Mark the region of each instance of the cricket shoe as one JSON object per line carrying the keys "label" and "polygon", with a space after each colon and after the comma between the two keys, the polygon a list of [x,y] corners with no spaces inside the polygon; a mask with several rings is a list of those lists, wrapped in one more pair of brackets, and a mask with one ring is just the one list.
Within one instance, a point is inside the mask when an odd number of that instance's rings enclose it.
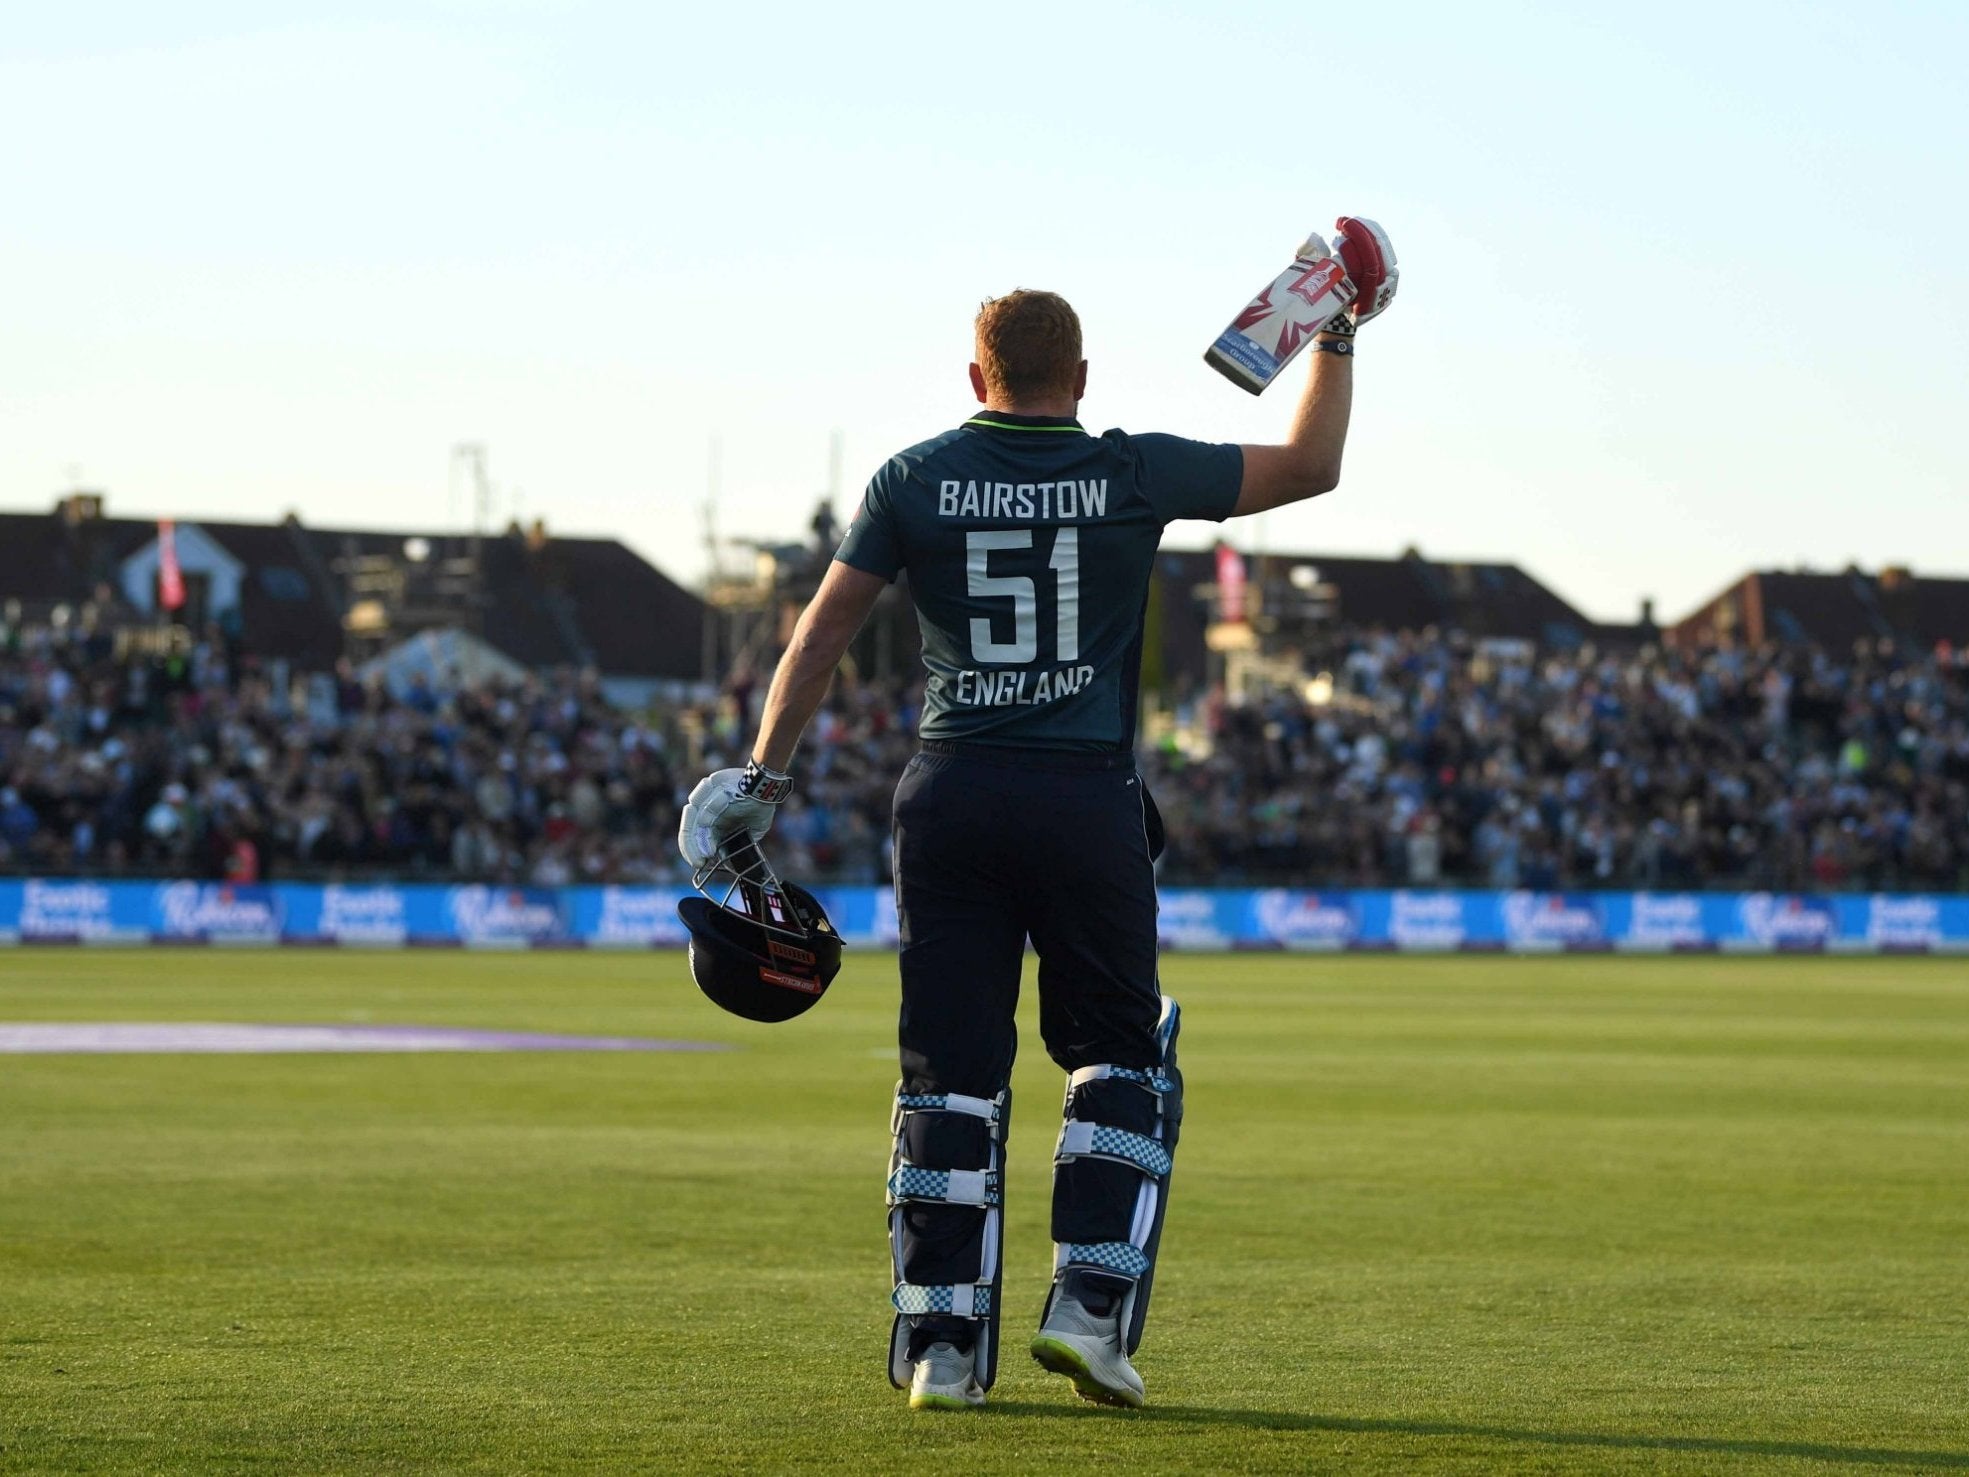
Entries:
{"label": "cricket shoe", "polygon": [[929,1345],[915,1362],[909,1397],[911,1409],[960,1410],[983,1407],[986,1397],[975,1376],[975,1349],[961,1350],[949,1342],[937,1342]]}
{"label": "cricket shoe", "polygon": [[1092,1403],[1138,1409],[1146,1404],[1145,1383],[1131,1365],[1123,1346],[1120,1324],[1122,1297],[1085,1287],[1071,1274],[1061,1282],[1042,1326],[1030,1345],[1031,1354],[1044,1369],[1070,1377],[1077,1397]]}

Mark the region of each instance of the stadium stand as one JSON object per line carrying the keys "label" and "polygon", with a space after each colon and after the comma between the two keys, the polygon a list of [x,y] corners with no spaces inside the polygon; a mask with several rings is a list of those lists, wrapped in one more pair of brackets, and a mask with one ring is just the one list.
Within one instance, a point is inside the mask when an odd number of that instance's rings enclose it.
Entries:
{"label": "stadium stand", "polygon": [[1834,651],[1850,650],[1858,642],[1893,640],[1920,649],[1969,640],[1969,578],[1918,576],[1907,567],[1888,567],[1873,575],[1852,566],[1842,572],[1757,571],[1746,574],[1666,632],[1667,639],[1681,646],[1700,646],[1721,641],[1807,643]]}
{"label": "stadium stand", "polygon": [[[1574,649],[1586,643],[1632,645],[1655,636],[1649,613],[1633,626],[1611,626],[1594,621],[1516,564],[1431,560],[1413,547],[1394,559],[1278,551],[1250,558],[1253,587],[1270,593],[1264,608],[1275,608],[1296,571],[1309,571],[1324,593],[1326,618],[1354,628],[1399,630],[1458,629],[1474,637],[1522,640],[1560,649]],[[1156,577],[1166,641],[1181,652],[1170,664],[1177,669],[1196,666],[1203,639],[1200,612],[1208,607],[1195,594],[1214,585],[1215,552],[1166,550],[1157,556]]]}
{"label": "stadium stand", "polygon": [[1886,641],[1841,661],[1807,647],[1502,653],[1455,634],[1337,634],[1313,663],[1331,672],[1332,696],[1317,706],[1292,696],[1210,713],[1208,754],[1193,761],[1172,745],[1159,752],[1150,774],[1183,872],[1230,882],[1289,878],[1326,884],[1562,887],[1957,888],[1969,885],[1969,844],[1959,820],[1969,809],[1969,666],[1952,650],[1916,657]]}
{"label": "stadium stand", "polygon": [[[1208,688],[1170,707],[1144,747],[1144,771],[1168,821],[1167,881],[1569,887],[1969,888],[1969,665],[1952,649],[1919,655],[1882,640],[1841,659],[1802,646],[1564,651],[1443,634],[1337,629],[1306,653],[1306,686],[1238,706]],[[351,663],[309,673],[272,668],[213,632],[188,648],[147,654],[85,629],[6,630],[0,676],[0,871],[21,874],[458,878],[537,882],[676,880],[674,833],[681,786],[705,768],[740,760],[758,692],[750,681],[710,702],[660,704],[636,716],[607,702],[596,677],[566,671],[443,694],[418,681],[399,691],[357,680]],[[867,882],[884,878],[888,794],[914,743],[918,690],[905,684],[843,682],[820,717],[774,838],[792,875]]]}
{"label": "stadium stand", "polygon": [[[764,675],[827,558],[832,518],[811,543],[761,547],[753,572],[714,583],[708,604],[614,540],[550,537],[541,525],[480,538],[215,522],[174,525],[185,605],[161,611],[159,525],[105,516],[99,494],[75,493],[46,514],[0,514],[0,874],[627,882],[680,880],[673,842],[681,786],[708,768],[741,761]],[[1564,888],[1969,889],[1969,583],[1907,572],[1751,572],[1674,626],[1598,624],[1515,564],[1275,553],[1239,563],[1252,615],[1226,645],[1215,550],[1158,556],[1145,654],[1144,771],[1168,821],[1167,882]],[[774,839],[791,874],[845,882],[885,881],[889,791],[913,747],[921,681],[907,599],[886,599],[817,725]],[[473,679],[431,678],[445,662],[470,663]]]}
{"label": "stadium stand", "polygon": [[[618,701],[639,702],[699,677],[704,604],[617,540],[551,536],[540,522],[487,536],[315,529],[291,516],[276,524],[179,521],[174,532],[187,598],[173,619],[192,632],[216,624],[233,650],[303,670],[328,670],[344,656],[366,657],[426,629],[462,626],[526,668],[593,667]],[[116,626],[158,618],[159,525],[155,521],[107,517],[99,493],[66,496],[51,513],[0,513],[0,597],[13,624],[36,625],[89,617],[96,625]]]}

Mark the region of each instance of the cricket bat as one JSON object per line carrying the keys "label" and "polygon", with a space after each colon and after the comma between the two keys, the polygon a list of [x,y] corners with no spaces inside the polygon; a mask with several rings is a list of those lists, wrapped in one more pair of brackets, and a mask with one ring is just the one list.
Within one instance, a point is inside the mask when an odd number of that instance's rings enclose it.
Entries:
{"label": "cricket bat", "polygon": [[1317,233],[1302,244],[1294,261],[1244,308],[1205,353],[1206,363],[1252,395],[1261,394],[1286,366],[1335,314],[1349,307],[1357,292],[1338,259],[1333,258]]}

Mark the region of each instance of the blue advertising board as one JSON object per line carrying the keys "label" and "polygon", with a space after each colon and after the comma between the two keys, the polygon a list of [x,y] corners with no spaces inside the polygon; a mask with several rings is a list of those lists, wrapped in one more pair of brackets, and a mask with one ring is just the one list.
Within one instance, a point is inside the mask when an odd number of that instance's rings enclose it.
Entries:
{"label": "blue advertising board", "polygon": [[[1969,895],[1576,892],[1174,888],[1161,893],[1160,927],[1165,947],[1180,950],[1253,949],[1452,951],[1740,951],[1969,952]],[[686,889],[654,886],[533,887],[473,884],[276,884],[248,886],[203,882],[0,879],[0,942],[246,944],[371,946],[665,948],[686,942],[675,908]],[[885,887],[843,886],[816,890],[849,945],[893,947],[898,940],[894,898]]]}

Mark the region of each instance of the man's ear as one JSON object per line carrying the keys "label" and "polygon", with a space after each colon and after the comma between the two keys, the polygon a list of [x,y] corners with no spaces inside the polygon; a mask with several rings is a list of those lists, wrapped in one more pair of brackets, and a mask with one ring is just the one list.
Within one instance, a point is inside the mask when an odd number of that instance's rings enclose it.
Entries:
{"label": "man's ear", "polygon": [[1088,361],[1084,359],[1079,362],[1075,375],[1073,397],[1076,403],[1084,399],[1088,375]]}
{"label": "man's ear", "polygon": [[988,401],[988,393],[985,380],[981,368],[975,361],[969,364],[969,379],[976,398],[981,404]]}

